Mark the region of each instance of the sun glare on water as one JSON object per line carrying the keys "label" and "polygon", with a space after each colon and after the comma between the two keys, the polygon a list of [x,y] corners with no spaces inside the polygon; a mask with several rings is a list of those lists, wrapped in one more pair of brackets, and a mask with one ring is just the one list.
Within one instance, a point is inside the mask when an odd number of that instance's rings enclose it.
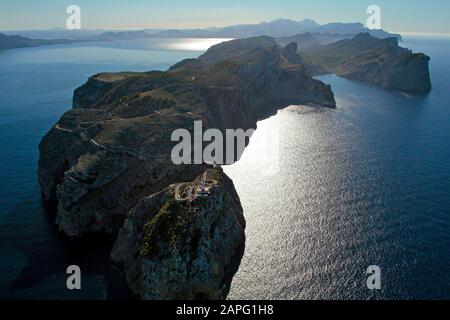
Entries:
{"label": "sun glare on water", "polygon": [[211,47],[211,46],[227,41],[232,40],[232,38],[206,38],[202,39],[194,38],[188,38],[181,41],[180,41],[171,45],[171,49],[174,50],[198,51],[205,51]]}

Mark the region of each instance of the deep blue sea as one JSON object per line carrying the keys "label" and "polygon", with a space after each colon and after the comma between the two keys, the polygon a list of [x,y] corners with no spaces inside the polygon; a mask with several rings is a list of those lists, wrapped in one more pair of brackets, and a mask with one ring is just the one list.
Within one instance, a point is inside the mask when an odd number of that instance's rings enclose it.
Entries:
{"label": "deep blue sea", "polygon": [[[450,39],[409,37],[401,45],[431,55],[432,92],[426,97],[407,96],[332,76],[320,77],[324,81],[331,84],[339,107],[335,110],[292,105],[261,122],[241,161],[224,169],[232,177],[241,199],[247,221],[245,254],[240,268],[233,281],[229,299],[367,299],[450,298]],[[41,299],[99,299],[128,297],[117,271],[111,268],[105,244],[109,241],[90,240],[88,244],[69,241],[58,232],[51,213],[42,205],[36,173],[39,140],[66,110],[70,109],[73,91],[93,74],[106,71],[134,71],[163,70],[183,58],[195,57],[217,40],[201,39],[161,39],[70,45],[0,51],[0,298]],[[269,153],[254,142],[275,128],[279,134],[279,169],[272,177],[265,175],[247,160],[246,154],[263,157]],[[82,268],[82,291],[69,291],[66,287],[66,267],[73,263]],[[371,291],[366,288],[366,269],[370,264],[381,267],[381,290]]]}

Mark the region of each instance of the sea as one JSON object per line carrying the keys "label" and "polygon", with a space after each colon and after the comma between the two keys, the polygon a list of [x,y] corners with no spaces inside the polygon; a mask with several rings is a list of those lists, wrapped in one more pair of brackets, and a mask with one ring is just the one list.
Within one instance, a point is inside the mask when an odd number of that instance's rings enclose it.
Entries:
{"label": "sea", "polygon": [[[401,45],[429,55],[433,90],[426,96],[405,95],[330,75],[317,77],[332,86],[337,102],[337,109],[303,106],[289,106],[270,118],[261,121],[240,161],[223,169],[233,180],[240,197],[247,223],[245,252],[240,267],[233,280],[228,299],[450,299],[450,37],[406,36]],[[38,144],[43,136],[71,106],[74,89],[86,82],[89,76],[101,72],[164,70],[182,59],[199,57],[208,47],[227,39],[145,39],[110,42],[95,42],[0,51],[0,299],[127,299],[131,297],[120,272],[110,265],[109,252],[113,239],[88,239],[72,242],[59,232],[54,222],[54,211],[42,202],[37,177]],[[82,273],[82,290],[68,290],[66,285],[68,265],[79,265]],[[374,270],[380,286],[371,286]],[[269,158],[269,167],[255,164],[255,157],[263,164]],[[271,144],[263,143],[271,136]]]}

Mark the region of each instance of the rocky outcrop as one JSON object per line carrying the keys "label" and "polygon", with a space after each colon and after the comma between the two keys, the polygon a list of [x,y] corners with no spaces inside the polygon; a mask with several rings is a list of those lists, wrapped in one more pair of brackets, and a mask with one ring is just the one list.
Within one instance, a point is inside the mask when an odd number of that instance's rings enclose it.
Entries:
{"label": "rocky outcrop", "polygon": [[378,39],[368,34],[359,34],[353,38],[340,41],[324,46],[316,47],[305,50],[301,53],[312,74],[334,73],[345,78],[370,83],[386,89],[416,94],[423,94],[431,91],[431,84],[429,68],[429,57],[421,53],[414,53],[410,50],[400,47],[397,38]]}
{"label": "rocky outcrop", "polygon": [[[113,252],[113,259],[124,268],[130,288],[142,298],[226,298],[236,256],[243,243],[244,221],[240,204],[232,183],[220,170],[205,171],[211,194],[207,199],[176,201],[179,188],[186,188],[186,181],[193,181],[212,165],[175,165],[171,159],[171,151],[178,142],[171,142],[172,131],[183,128],[193,134],[193,122],[201,119],[204,129],[213,128],[221,130],[255,128],[258,120],[290,104],[314,104],[335,108],[334,97],[330,87],[311,77],[297,56],[295,43],[281,49],[269,36],[244,40],[235,40],[213,47],[199,58],[182,61],[165,72],[127,73],[108,73],[95,75],[75,91],[72,110],[68,111],[41,141],[38,175],[44,199],[58,205],[56,221],[61,230],[71,237],[79,237],[89,234],[120,234]],[[199,182],[197,178],[190,186]]]}
{"label": "rocky outcrop", "polygon": [[[124,269],[128,284],[134,293],[144,299],[224,299],[228,293],[232,277],[236,271],[243,253],[245,221],[238,196],[230,179],[218,168],[205,171],[192,182],[172,185],[165,189],[141,200],[131,211],[120,232],[112,253],[112,259]],[[209,191],[209,195],[205,197],[194,197],[191,190],[199,188],[202,182]]]}
{"label": "rocky outcrop", "polygon": [[385,47],[376,53],[372,52],[363,53],[355,56],[350,60],[336,68],[336,74],[345,78],[370,83],[380,87],[408,93],[425,94],[431,90],[431,83],[429,69],[429,57],[421,53],[414,54],[409,51],[399,50],[394,47]]}
{"label": "rocky outcrop", "polygon": [[289,63],[294,64],[302,64],[303,62],[300,55],[297,54],[297,43],[293,42],[290,43],[284,47],[282,52],[283,56],[287,59]]}
{"label": "rocky outcrop", "polygon": [[308,32],[309,33],[304,33],[288,37],[284,37],[276,38],[276,42],[281,46],[286,46],[290,44],[291,43],[296,43],[298,52],[301,52],[315,48],[320,47],[321,44],[316,38],[317,35],[314,35]]}

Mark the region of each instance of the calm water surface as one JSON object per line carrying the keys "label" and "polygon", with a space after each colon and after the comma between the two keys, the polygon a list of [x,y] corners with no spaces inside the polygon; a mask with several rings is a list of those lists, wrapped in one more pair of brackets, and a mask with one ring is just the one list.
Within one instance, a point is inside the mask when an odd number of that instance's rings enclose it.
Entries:
{"label": "calm water surface", "polygon": [[[293,106],[281,111],[275,116],[261,122],[262,127],[252,138],[257,139],[272,130],[280,132],[278,174],[267,177],[252,166],[246,159],[225,170],[234,181],[241,198],[248,224],[246,250],[241,266],[235,277],[229,298],[242,299],[365,299],[450,298],[450,61],[450,41],[413,39],[402,44],[412,49],[425,52],[432,57],[431,68],[434,88],[429,96],[420,98],[398,94],[331,76],[320,77],[325,82],[331,84],[336,96],[338,110],[332,110]],[[382,291],[372,292],[366,288],[367,268],[371,265],[379,265],[382,271]],[[252,146],[252,142],[245,152],[262,157],[266,156],[266,149]]]}

